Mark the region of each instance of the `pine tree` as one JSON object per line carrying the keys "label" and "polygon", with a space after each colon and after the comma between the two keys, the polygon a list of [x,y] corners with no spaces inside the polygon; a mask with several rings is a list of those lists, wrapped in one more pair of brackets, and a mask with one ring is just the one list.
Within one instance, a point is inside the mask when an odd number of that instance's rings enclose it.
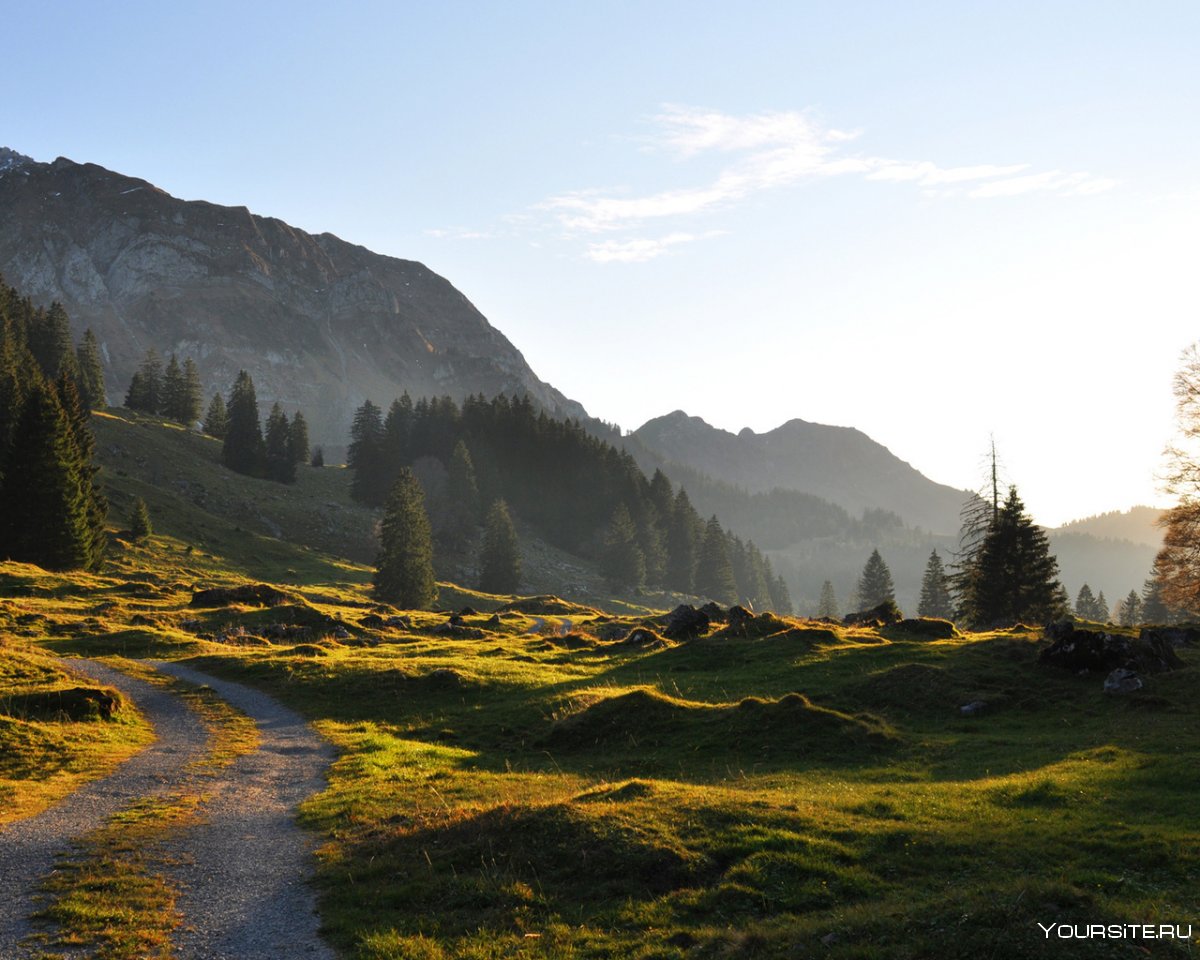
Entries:
{"label": "pine tree", "polygon": [[309,461],[310,455],[309,433],[307,423],[301,411],[297,410],[293,416],[289,429],[288,442],[289,454],[294,464],[298,465]]}
{"label": "pine tree", "polygon": [[1161,568],[1157,557],[1153,565],[1149,576],[1144,583],[1142,597],[1142,618],[1144,623],[1161,625],[1177,622],[1180,618],[1180,612],[1169,607],[1163,597]]}
{"label": "pine tree", "polygon": [[[30,387],[8,459],[3,491],[6,508],[0,516],[0,555],[53,570],[86,568],[97,564],[96,547],[85,474],[86,467],[75,440],[72,426],[53,386],[39,377]],[[19,505],[19,509],[7,509],[9,504]]]}
{"label": "pine tree", "polygon": [[675,497],[666,536],[667,564],[665,578],[666,585],[669,589],[687,594],[693,593],[697,556],[699,518],[685,490],[681,487]]}
{"label": "pine tree", "polygon": [[862,610],[870,610],[882,604],[895,601],[893,580],[890,571],[880,555],[878,549],[874,549],[860,576],[857,588],[857,605]]}
{"label": "pine tree", "polygon": [[104,374],[98,342],[92,330],[88,328],[84,333],[77,350],[77,364],[79,372],[79,385],[81,400],[87,410],[101,408],[107,405]]}
{"label": "pine tree", "polygon": [[164,393],[162,363],[156,351],[152,348],[147,351],[132,380],[125,401],[125,406],[131,409],[153,414],[163,413],[164,404]]}
{"label": "pine tree", "polygon": [[918,616],[923,617],[943,619],[953,619],[953,599],[951,593],[949,579],[936,549],[931,554],[925,570],[918,607]]}
{"label": "pine tree", "polygon": [[771,608],[778,614],[782,616],[791,615],[794,611],[789,589],[782,575],[777,575],[770,583],[770,592]]}
{"label": "pine tree", "polygon": [[1109,605],[1102,590],[1096,597],[1094,609],[1095,615],[1094,619],[1098,622],[1106,623],[1110,622],[1111,616]]}
{"label": "pine tree", "polygon": [[381,526],[380,545],[373,582],[375,596],[379,599],[406,609],[422,609],[431,605],[437,594],[432,558],[433,554],[432,534],[424,503],[424,494],[411,469],[403,467],[398,475],[387,500]]}
{"label": "pine tree", "polygon": [[962,598],[967,620],[976,627],[1023,621],[1047,621],[1064,613],[1060,599],[1061,587],[1057,580],[1057,562],[1051,554],[1045,533],[1027,514],[1015,487],[1010,487],[1008,495],[985,539],[976,559],[977,568],[970,594]]}
{"label": "pine tree", "polygon": [[45,377],[54,382],[65,372],[76,372],[75,354],[70,333],[69,319],[63,306],[56,301],[46,311],[37,313],[28,330],[28,346]]}
{"label": "pine tree", "polygon": [[486,592],[502,594],[513,594],[519,589],[521,578],[521,558],[518,539],[507,505],[503,500],[496,500],[487,515],[480,561],[480,589]]}
{"label": "pine tree", "polygon": [[227,403],[227,426],[221,459],[225,466],[236,472],[252,476],[261,476],[265,469],[265,449],[254,384],[249,374],[244,369],[238,373]]}
{"label": "pine tree", "polygon": [[132,538],[136,541],[145,541],[152,535],[152,526],[148,508],[143,498],[137,497],[134,502],[130,517],[130,527]]}
{"label": "pine tree", "polygon": [[703,539],[700,546],[695,575],[695,593],[723,604],[734,604],[737,599],[737,586],[734,576],[728,538],[714,515],[706,525]]}
{"label": "pine tree", "polygon": [[645,558],[637,541],[637,530],[625,505],[620,502],[614,511],[604,536],[601,567],[610,588],[615,591],[638,590],[645,584]]}
{"label": "pine tree", "polygon": [[658,511],[652,502],[647,501],[642,504],[643,509],[636,524],[638,545],[642,552],[646,572],[645,579],[646,585],[657,588],[664,585],[668,556],[663,532],[660,527]]}
{"label": "pine tree", "polygon": [[191,429],[200,419],[202,407],[202,386],[197,366],[191,357],[185,359],[183,367],[181,388],[177,400],[176,420]]}
{"label": "pine tree", "polygon": [[162,380],[162,391],[159,411],[167,418],[177,422],[184,422],[182,414],[185,403],[184,393],[185,389],[182,368],[179,363],[176,354],[172,353],[168,360]]}
{"label": "pine tree", "polygon": [[830,580],[825,580],[822,585],[818,604],[817,617],[827,619],[839,619],[839,614],[838,606],[833,586]]}
{"label": "pine tree", "polygon": [[208,435],[218,439],[224,439],[228,429],[228,414],[224,399],[219,392],[214,394],[207,410],[203,425],[204,432]]}
{"label": "pine tree", "polygon": [[1123,626],[1134,626],[1142,622],[1142,602],[1135,589],[1131,591],[1120,604],[1118,610],[1118,623]]}
{"label": "pine tree", "polygon": [[475,533],[480,517],[480,497],[472,458],[465,443],[460,439],[455,446],[448,465],[446,490],[447,502],[445,540],[452,551],[462,550]]}
{"label": "pine tree", "polygon": [[318,446],[313,449],[310,465],[314,468],[323,468],[325,465],[325,460],[322,446]]}
{"label": "pine tree", "polygon": [[384,435],[380,409],[368,399],[356,411],[351,431],[351,440],[347,454],[347,467],[353,471],[351,494],[356,501],[372,506],[380,506],[387,495],[390,478],[386,473],[386,468],[383,444]]}
{"label": "pine tree", "polygon": [[1098,620],[1097,602],[1089,585],[1084,583],[1077,595],[1074,606],[1075,616],[1084,620],[1094,621]]}
{"label": "pine tree", "polygon": [[296,478],[296,465],[290,445],[291,432],[289,422],[279,403],[275,402],[268,416],[265,434],[265,461],[267,478],[282,483],[294,483]]}
{"label": "pine tree", "polygon": [[88,558],[85,565],[89,570],[98,568],[106,551],[107,537],[105,526],[109,505],[101,490],[97,478],[99,467],[95,462],[95,439],[89,424],[89,413],[82,404],[74,376],[64,372],[56,385],[56,392],[70,426],[80,465],[79,478],[87,516],[86,549]]}

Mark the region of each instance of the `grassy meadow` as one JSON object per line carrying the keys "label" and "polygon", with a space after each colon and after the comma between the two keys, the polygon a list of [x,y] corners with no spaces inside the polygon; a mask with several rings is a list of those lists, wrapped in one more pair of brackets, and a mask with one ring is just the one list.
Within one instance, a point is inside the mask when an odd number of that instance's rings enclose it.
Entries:
{"label": "grassy meadow", "polygon": [[[106,468],[113,501],[145,495],[160,533],[144,546],[117,541],[100,575],[56,575],[12,562],[0,564],[0,632],[5,634],[3,690],[64,682],[52,656],[190,658],[198,668],[265,689],[308,717],[340,750],[327,790],[304,804],[302,819],[320,838],[319,886],[325,934],[342,955],[360,960],[521,957],[745,957],[922,958],[1191,956],[1197,941],[1047,939],[1037,924],[1200,924],[1198,651],[1183,648],[1186,669],[1148,678],[1146,689],[1125,698],[1103,695],[1100,681],[1037,664],[1042,632],[1026,628],[932,640],[900,632],[758,617],[743,635],[721,627],[685,644],[663,640],[660,620],[646,610],[619,616],[579,604],[519,602],[443,584],[440,613],[397,611],[371,600],[368,568],[319,545],[291,546],[196,504],[174,516],[166,487]],[[5,808],[27,813],[45,802],[43,762],[93,776],[146,739],[132,712],[122,722],[0,717]],[[275,607],[189,607],[194,587],[270,582],[286,595]],[[245,497],[280,497],[274,485],[240,479]],[[466,607],[462,625],[449,627],[447,613]],[[987,705],[969,717],[958,708],[977,700]]]}

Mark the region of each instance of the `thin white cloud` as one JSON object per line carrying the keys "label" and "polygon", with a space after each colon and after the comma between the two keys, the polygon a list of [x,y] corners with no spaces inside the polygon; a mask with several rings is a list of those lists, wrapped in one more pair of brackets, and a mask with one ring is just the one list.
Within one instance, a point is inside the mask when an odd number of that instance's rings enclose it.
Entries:
{"label": "thin white cloud", "polygon": [[668,252],[672,247],[721,235],[722,231],[709,231],[702,234],[679,232],[656,238],[634,238],[623,240],[612,240],[592,243],[588,245],[585,255],[590,260],[600,263],[628,263],[643,262],[654,259]]}
{"label": "thin white cloud", "polygon": [[[1117,181],[1083,172],[1033,171],[1028,163],[943,166],[928,160],[915,161],[851,153],[847,147],[860,133],[826,127],[808,113],[795,111],[766,112],[740,116],[686,106],[667,105],[652,119],[657,129],[647,144],[683,163],[717,157],[717,169],[699,184],[638,194],[628,190],[578,190],[551,197],[534,207],[570,236],[634,231],[656,222],[679,223],[737,205],[756,194],[811,180],[855,176],[869,181],[914,185],[932,197],[1003,198],[1039,192],[1063,196],[1095,194],[1113,189]],[[595,262],[641,262],[663,255],[669,248],[696,238],[695,234],[679,230],[657,238],[633,237],[589,243],[584,255]]]}

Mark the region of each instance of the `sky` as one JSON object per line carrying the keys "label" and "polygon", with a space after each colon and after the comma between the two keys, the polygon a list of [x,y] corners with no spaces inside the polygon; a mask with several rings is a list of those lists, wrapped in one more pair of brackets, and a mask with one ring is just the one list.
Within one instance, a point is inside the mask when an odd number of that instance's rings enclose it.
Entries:
{"label": "sky", "polygon": [[991,437],[1033,516],[1047,525],[1140,503],[1169,504],[1156,481],[1173,424],[1172,377],[1183,349],[1200,336],[1200,123],[1200,3],[1146,2],[655,2],[57,3],[5,4],[6,92],[0,107],[0,143],[44,162],[62,155],[147,179],[176,196],[236,205],[430,266],[457,286],[521,350],[537,374],[601,418],[629,429],[679,408],[723,429],[767,431],[792,418],[859,428],[937,482],[976,489]]}

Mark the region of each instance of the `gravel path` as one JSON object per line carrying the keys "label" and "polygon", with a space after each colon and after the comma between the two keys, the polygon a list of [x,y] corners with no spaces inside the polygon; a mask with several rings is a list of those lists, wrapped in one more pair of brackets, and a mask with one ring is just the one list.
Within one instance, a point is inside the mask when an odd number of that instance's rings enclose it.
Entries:
{"label": "gravel path", "polygon": [[314,894],[305,881],[312,868],[312,840],[294,824],[295,809],[301,801],[325,788],[324,773],[335,756],[331,744],[316,735],[301,717],[258,691],[173,663],[155,663],[157,669],[194,684],[207,684],[222,698],[257,721],[261,741],[259,749],[238,759],[207,786],[213,797],[204,805],[204,821],[168,845],[168,850],[184,860],[174,874],[184,887],[177,904],[186,920],[174,939],[181,958],[200,960],[278,960],[282,958],[335,958],[334,954],[319,938]]}
{"label": "gravel path", "polygon": [[197,716],[170,692],[91,661],[73,659],[64,665],[99,682],[116,687],[133,699],[155,728],[159,740],[108,777],[86,786],[43,814],[0,828],[0,958],[8,960],[33,954],[18,947],[18,942],[32,931],[28,920],[38,882],[53,869],[55,855],[67,849],[71,840],[104,824],[108,817],[138,799],[190,787],[211,797],[201,808],[203,822],[182,832],[167,845],[180,864],[172,872],[183,888],[177,904],[185,920],[174,938],[180,960],[277,960],[282,957],[333,960],[335,955],[319,938],[314,895],[305,882],[312,869],[312,840],[293,822],[297,803],[325,788],[324,774],[334,755],[332,747],[313,732],[301,718],[266,695],[174,663],[153,663],[158,670],[194,684],[205,684],[258,723],[261,746],[214,776],[195,783],[184,765],[204,756],[208,737]]}
{"label": "gravel path", "polygon": [[134,678],[99,663],[83,660],[64,661],[64,666],[99,683],[119,689],[135,702],[159,735],[156,742],[120,766],[112,775],[81,788],[58,804],[33,817],[0,827],[0,956],[6,960],[33,954],[18,947],[18,942],[33,931],[27,918],[37,908],[32,899],[39,882],[54,869],[56,854],[66,851],[71,840],[103,825],[110,816],[141,797],[158,795],[173,789],[185,775],[183,766],[204,756],[208,736],[198,717],[177,697],[159,687]]}

